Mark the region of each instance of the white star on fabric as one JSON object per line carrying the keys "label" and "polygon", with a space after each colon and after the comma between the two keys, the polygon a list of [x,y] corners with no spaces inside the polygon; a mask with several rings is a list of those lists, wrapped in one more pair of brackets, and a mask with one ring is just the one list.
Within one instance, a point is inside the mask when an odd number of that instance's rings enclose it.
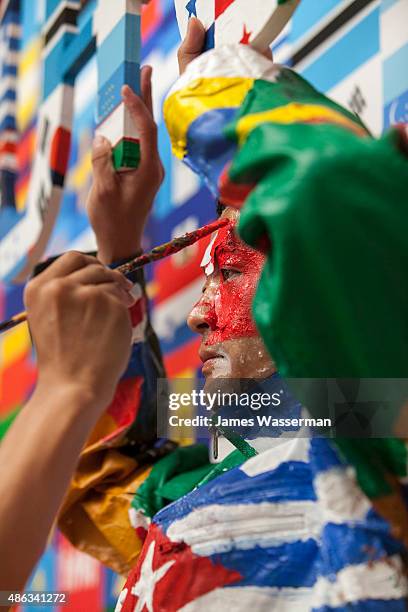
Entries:
{"label": "white star on fabric", "polygon": [[153,561],[155,545],[153,541],[150,545],[142,566],[139,581],[131,588],[131,594],[138,597],[138,599],[133,612],[142,612],[145,605],[148,611],[149,612],[153,612],[153,599],[155,586],[164,576],[175,562],[174,560],[168,562],[155,571],[153,569]]}

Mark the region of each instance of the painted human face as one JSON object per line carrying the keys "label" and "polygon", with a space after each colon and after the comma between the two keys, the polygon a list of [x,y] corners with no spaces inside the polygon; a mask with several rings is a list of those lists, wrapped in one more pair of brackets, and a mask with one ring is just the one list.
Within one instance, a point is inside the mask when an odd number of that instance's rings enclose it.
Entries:
{"label": "painted human face", "polygon": [[241,241],[236,234],[235,229],[239,213],[230,208],[225,208],[221,218],[228,218],[231,222],[213,236],[202,262],[206,277],[202,296],[189,315],[188,322],[191,329],[203,336],[199,352],[203,365],[202,371],[206,379],[225,378],[233,379],[252,378],[263,378],[272,374],[276,369],[259,335],[252,317],[251,308],[254,295],[264,261],[264,257],[261,253],[250,248]]}

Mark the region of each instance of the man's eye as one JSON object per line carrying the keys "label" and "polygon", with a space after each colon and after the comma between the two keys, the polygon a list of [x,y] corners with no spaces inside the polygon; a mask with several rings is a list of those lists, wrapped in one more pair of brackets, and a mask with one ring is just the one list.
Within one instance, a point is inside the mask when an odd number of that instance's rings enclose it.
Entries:
{"label": "man's eye", "polygon": [[242,273],[238,270],[230,269],[226,269],[224,268],[220,270],[222,277],[224,281],[227,281],[241,274]]}

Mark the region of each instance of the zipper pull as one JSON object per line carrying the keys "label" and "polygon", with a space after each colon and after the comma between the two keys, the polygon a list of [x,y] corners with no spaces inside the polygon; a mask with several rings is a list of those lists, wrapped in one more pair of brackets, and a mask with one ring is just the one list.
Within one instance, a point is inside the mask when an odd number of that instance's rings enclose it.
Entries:
{"label": "zipper pull", "polygon": [[217,428],[214,425],[212,428],[212,438],[213,454],[213,458],[215,462],[218,458],[219,451],[218,446],[218,438],[219,436]]}

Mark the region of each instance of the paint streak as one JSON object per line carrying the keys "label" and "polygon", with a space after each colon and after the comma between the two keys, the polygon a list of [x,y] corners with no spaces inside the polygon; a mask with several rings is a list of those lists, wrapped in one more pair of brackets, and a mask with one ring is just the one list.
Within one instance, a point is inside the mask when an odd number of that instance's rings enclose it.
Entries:
{"label": "paint streak", "polygon": [[237,236],[235,230],[235,223],[231,221],[229,225],[220,229],[215,240],[211,246],[210,258],[212,263],[203,263],[211,272],[207,280],[206,290],[198,305],[203,311],[203,319],[210,329],[205,341],[205,345],[214,345],[232,339],[257,336],[258,332],[252,317],[251,305],[264,261],[264,255],[246,246]]}

